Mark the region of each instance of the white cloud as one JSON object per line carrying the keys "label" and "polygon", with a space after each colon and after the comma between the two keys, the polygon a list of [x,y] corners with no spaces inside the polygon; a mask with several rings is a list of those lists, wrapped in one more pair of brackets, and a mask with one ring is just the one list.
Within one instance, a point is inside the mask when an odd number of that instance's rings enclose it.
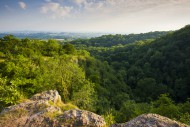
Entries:
{"label": "white cloud", "polygon": [[[63,27],[70,29],[69,27],[74,30],[89,31],[104,32],[108,31],[121,32],[126,32],[127,30],[133,32],[138,32],[149,31],[153,28],[158,30],[162,30],[162,28],[168,26],[167,29],[172,28],[171,21],[174,24],[180,24],[177,22],[182,22],[189,21],[190,15],[189,17],[190,10],[189,5],[190,7],[190,0],[157,0],[156,2],[153,0],[51,0],[50,2],[46,2],[41,8],[42,13],[50,15],[54,18],[67,19],[65,20],[58,20]],[[57,29],[61,26],[60,24]],[[175,25],[178,26],[180,25]]]}
{"label": "white cloud", "polygon": [[15,11],[9,6],[7,5],[3,6],[5,7],[5,9],[11,12]]}
{"label": "white cloud", "polygon": [[[146,11],[146,12],[150,12],[156,10],[156,12],[160,8],[164,9],[166,12],[167,13],[168,6],[169,6],[171,10],[172,6],[177,5],[177,4],[181,6],[181,4],[187,3],[189,2],[190,4],[190,0],[167,0],[169,1],[163,0],[157,0],[156,2],[153,0],[73,0],[77,3],[81,5],[81,4],[84,5],[79,7],[82,7],[80,14],[84,16],[88,16],[88,18],[94,18],[92,19],[104,17],[105,18],[112,17],[117,16],[115,17],[122,16],[133,15],[133,14]],[[160,12],[163,12],[163,10],[160,10]]]}
{"label": "white cloud", "polygon": [[[45,0],[47,3],[44,4],[41,8],[42,13],[51,13],[55,19],[56,18],[61,17],[61,18],[70,17],[80,18],[93,19],[104,18],[104,19],[113,17],[124,16],[132,15],[136,13],[140,13],[146,11],[144,12],[148,13],[152,11],[154,12],[155,10],[158,11],[160,7],[161,8],[165,10],[167,14],[167,7],[171,6],[170,7],[170,11],[172,8],[172,6],[180,5],[181,4],[190,2],[190,0],[167,0],[169,1],[161,0],[157,0],[156,2],[153,0]],[[51,2],[53,1],[58,1],[56,2]],[[162,12],[164,11],[159,11]]]}
{"label": "white cloud", "polygon": [[51,2],[44,4],[41,8],[41,12],[45,14],[51,14],[52,16],[52,18],[61,18],[70,17],[71,13],[73,9],[73,7],[67,6],[61,6],[61,4],[53,2]]}
{"label": "white cloud", "polygon": [[[72,16],[73,17],[81,17],[91,19],[99,18],[103,17],[105,18],[122,15],[125,14],[125,15],[129,15],[132,13],[134,13],[142,11],[147,10],[160,6],[170,3],[180,3],[179,0],[168,0],[169,2],[164,1],[166,0],[157,0],[157,2],[152,1],[148,0],[116,0],[118,1],[114,0],[54,0],[58,2],[52,2],[53,0],[44,0],[48,3],[45,3],[41,8],[41,12],[44,13],[52,13],[53,17],[56,18],[60,17],[63,18]],[[66,5],[66,1],[67,2],[75,3],[75,4]],[[76,3],[78,5],[78,7],[76,7]],[[183,1],[188,1],[186,0],[180,0]]]}
{"label": "white cloud", "polygon": [[44,0],[47,2],[51,2],[51,0]]}
{"label": "white cloud", "polygon": [[73,0],[75,3],[79,5],[87,1],[85,0]]}
{"label": "white cloud", "polygon": [[22,2],[18,2],[20,8],[22,9],[26,9],[26,3]]}

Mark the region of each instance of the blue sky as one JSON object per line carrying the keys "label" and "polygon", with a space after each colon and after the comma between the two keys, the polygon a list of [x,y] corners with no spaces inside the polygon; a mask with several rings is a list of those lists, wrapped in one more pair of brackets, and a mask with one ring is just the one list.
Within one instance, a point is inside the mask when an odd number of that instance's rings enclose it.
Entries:
{"label": "blue sky", "polygon": [[173,30],[178,29],[190,23],[190,0],[0,0],[0,32],[11,31],[39,31],[62,32],[101,32],[124,33],[136,33],[154,31],[169,30]]}

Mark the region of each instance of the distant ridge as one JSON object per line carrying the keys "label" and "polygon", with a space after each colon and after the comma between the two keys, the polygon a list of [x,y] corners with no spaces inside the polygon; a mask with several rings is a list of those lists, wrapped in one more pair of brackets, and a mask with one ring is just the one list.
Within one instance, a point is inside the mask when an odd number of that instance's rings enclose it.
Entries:
{"label": "distant ridge", "polygon": [[80,38],[85,39],[94,37],[98,37],[103,35],[106,33],[83,33],[67,32],[43,32],[27,31],[22,31],[20,32],[4,32],[0,33],[0,38],[1,38],[7,35],[13,35],[18,38],[22,39],[23,38],[38,39],[69,39],[71,40]]}

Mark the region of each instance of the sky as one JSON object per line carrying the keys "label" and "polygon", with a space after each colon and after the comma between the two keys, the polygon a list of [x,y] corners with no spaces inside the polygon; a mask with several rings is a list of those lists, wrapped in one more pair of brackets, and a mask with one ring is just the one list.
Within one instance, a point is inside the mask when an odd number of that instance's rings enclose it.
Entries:
{"label": "sky", "polygon": [[183,27],[186,25],[190,24],[190,0],[0,0],[0,32],[23,31],[37,31],[60,32],[95,32],[118,33],[143,33],[153,31],[162,31],[175,30]]}

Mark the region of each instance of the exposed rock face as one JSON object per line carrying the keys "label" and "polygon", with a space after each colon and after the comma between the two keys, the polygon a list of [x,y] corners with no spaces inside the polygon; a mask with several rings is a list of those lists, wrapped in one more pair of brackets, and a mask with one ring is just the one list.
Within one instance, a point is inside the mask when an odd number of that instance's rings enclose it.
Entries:
{"label": "exposed rock face", "polygon": [[37,94],[30,98],[30,100],[38,101],[39,100],[51,101],[55,103],[59,101],[61,101],[61,97],[57,91],[55,90],[49,90],[51,91],[47,91]]}
{"label": "exposed rock face", "polygon": [[98,127],[103,127],[101,126],[105,125],[105,121],[104,120],[101,116],[97,116],[97,115],[91,112],[79,110],[68,110],[70,111],[65,111],[63,115],[59,117],[66,121],[70,121],[65,123],[68,123],[73,126],[80,126],[87,125],[93,127],[95,124]]}
{"label": "exposed rock face", "polygon": [[118,124],[111,125],[110,127],[190,127],[190,126],[177,122],[166,117],[161,116],[156,114],[144,114],[142,115],[137,117],[130,121],[126,123]]}
{"label": "exposed rock face", "polygon": [[66,104],[61,103],[61,98],[57,91],[53,90],[48,91],[38,94],[34,95],[30,100],[24,103],[21,103],[17,105],[11,106],[3,110],[0,115],[0,127],[68,127],[81,126],[79,127],[86,126],[101,127],[105,126],[105,122],[103,118],[102,117],[91,112],[82,110],[76,109],[65,111],[63,109]]}

